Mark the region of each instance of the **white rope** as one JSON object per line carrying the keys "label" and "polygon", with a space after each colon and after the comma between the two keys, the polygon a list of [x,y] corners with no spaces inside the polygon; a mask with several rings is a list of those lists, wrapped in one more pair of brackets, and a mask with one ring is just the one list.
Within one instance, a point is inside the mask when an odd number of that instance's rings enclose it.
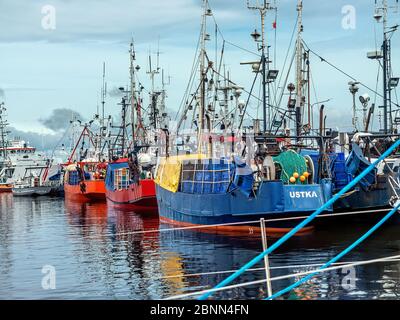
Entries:
{"label": "white rope", "polygon": [[[149,280],[160,280],[178,278],[185,278],[202,276],[215,275],[234,273],[239,270],[225,270],[221,271],[216,271],[200,273],[185,274],[179,275],[164,276],[144,278],[144,279]],[[271,270],[292,269],[301,268],[318,267],[323,265],[323,263],[315,264],[291,265],[270,267]],[[355,261],[347,261],[343,262],[334,263],[333,265],[338,266],[342,266],[348,264],[355,263],[359,263]],[[265,267],[261,268],[251,268],[245,271],[247,272],[252,272],[265,271]],[[400,262],[400,258],[398,259],[389,259],[384,262]]]}
{"label": "white rope", "polygon": [[[326,268],[322,270],[316,269],[308,271],[276,277],[269,279],[272,281],[283,280],[285,279],[298,277],[314,273],[320,273],[334,270],[338,269],[370,264],[382,262],[388,262],[392,260],[396,260],[400,258],[400,255],[393,256],[364,261],[337,266]],[[226,286],[221,288],[215,288],[179,295],[168,297],[163,300],[173,300],[185,298],[195,296],[201,295],[206,293],[223,291],[253,285],[265,283],[266,279],[254,281],[249,282]]]}
{"label": "white rope", "polygon": [[[112,234],[114,236],[120,236],[140,234],[153,233],[171,231],[190,230],[197,229],[214,228],[222,226],[230,226],[239,225],[254,224],[259,223],[260,220],[256,220],[254,221],[249,221],[228,223],[220,224],[204,225],[200,225],[185,227],[170,228],[156,229],[144,230],[128,232],[124,232]],[[353,212],[335,213],[325,214],[315,217],[318,218],[327,218],[332,217],[352,215],[369,213],[384,212],[389,212],[389,209],[377,209],[379,210],[357,211]],[[308,216],[300,216],[296,217],[281,218],[271,219],[266,219],[265,221],[266,223],[271,222],[275,222],[295,220],[304,219],[308,218]],[[90,235],[84,238],[89,238],[99,236],[101,235]]]}

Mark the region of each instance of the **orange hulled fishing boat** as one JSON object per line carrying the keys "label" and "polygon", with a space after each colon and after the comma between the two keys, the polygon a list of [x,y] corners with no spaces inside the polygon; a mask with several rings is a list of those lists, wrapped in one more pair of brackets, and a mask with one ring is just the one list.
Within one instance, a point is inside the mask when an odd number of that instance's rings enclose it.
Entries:
{"label": "orange hulled fishing boat", "polygon": [[[71,200],[80,202],[105,201],[105,178],[107,166],[107,162],[102,158],[97,146],[102,145],[95,139],[99,136],[94,134],[89,130],[89,125],[85,124],[78,140],[67,162],[64,166],[65,173],[64,176],[64,187],[65,197]],[[77,150],[79,145],[82,145],[78,153]]]}
{"label": "orange hulled fishing boat", "polygon": [[83,161],[67,165],[65,169],[64,186],[65,197],[77,201],[98,201],[105,200],[105,181],[104,183],[105,172],[107,165],[106,163],[90,162]]}

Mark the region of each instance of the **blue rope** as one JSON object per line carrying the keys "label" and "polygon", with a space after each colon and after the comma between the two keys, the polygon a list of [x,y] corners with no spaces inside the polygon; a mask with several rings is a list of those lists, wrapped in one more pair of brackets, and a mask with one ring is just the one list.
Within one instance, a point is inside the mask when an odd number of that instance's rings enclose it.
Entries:
{"label": "blue rope", "polygon": [[367,238],[374,232],[395,213],[397,212],[400,207],[400,203],[399,203],[383,218],[373,227],[361,237],[348,247],[317,270],[315,272],[308,275],[291,285],[267,298],[264,300],[271,300],[276,298],[288,292],[302,284],[310,279],[317,274],[322,270],[329,267],[330,265],[334,263],[340,259],[352,250],[361,243]]}
{"label": "blue rope", "polygon": [[[365,176],[371,172],[376,165],[390,155],[394,150],[400,146],[400,138],[395,143],[378,158],[375,162],[371,164],[358,176],[353,180],[339,192],[335,195],[321,207],[290,231],[282,237],[265,251],[261,253],[250,261],[237,271],[231,275],[214,287],[215,289],[224,287],[230,283],[242,274],[248,269],[252,267],[259,262],[267,255],[271,253],[279,247],[294,235],[308,224],[316,217],[321,213],[334,204],[340,197],[358,184]],[[197,298],[200,300],[204,300],[211,296],[214,292],[208,292]]]}

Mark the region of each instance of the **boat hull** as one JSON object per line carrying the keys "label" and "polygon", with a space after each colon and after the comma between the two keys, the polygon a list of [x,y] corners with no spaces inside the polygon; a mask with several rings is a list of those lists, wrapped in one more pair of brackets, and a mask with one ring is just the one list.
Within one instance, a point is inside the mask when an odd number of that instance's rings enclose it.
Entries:
{"label": "boat hull", "polygon": [[351,211],[360,211],[373,209],[386,208],[390,208],[390,199],[395,195],[395,191],[399,194],[400,190],[397,186],[393,185],[393,190],[389,182],[390,176],[395,181],[399,181],[400,177],[398,173],[391,174],[379,175],[377,184],[374,185],[367,189],[358,184],[356,188],[337,200],[334,206],[334,211],[338,212]]}
{"label": "boat hull", "polygon": [[131,209],[137,212],[153,212],[157,211],[157,207],[156,190],[154,180],[149,179],[141,180],[137,183],[129,185],[128,189],[118,190],[106,190],[106,194],[107,202],[111,205],[124,209]]}
{"label": "boat hull", "polygon": [[94,180],[92,181],[85,181],[85,190],[82,190],[81,185],[70,185],[66,183],[64,185],[64,191],[65,197],[71,200],[76,201],[82,202],[101,201],[105,201],[106,198],[105,193],[105,185],[104,180]]}
{"label": "boat hull", "polygon": [[12,184],[0,184],[0,193],[8,193],[12,192],[13,186]]}
{"label": "boat hull", "polygon": [[33,187],[13,188],[12,190],[13,196],[26,196],[30,197],[43,196],[50,195],[52,192],[52,187],[44,186],[40,186],[42,187]]}
{"label": "boat hull", "polygon": [[[289,186],[279,182],[267,182],[262,184],[256,198],[248,198],[239,191],[220,194],[193,194],[178,192],[174,193],[163,188],[158,185],[156,187],[160,219],[161,221],[182,226],[208,226],[215,231],[223,231],[253,233],[259,231],[259,222],[262,217],[267,221],[267,233],[284,233],[291,229],[307,216],[322,206],[331,196],[331,183],[303,186]],[[310,231],[309,226],[299,233]],[[221,224],[234,224],[223,226],[214,226]],[[331,211],[331,207],[326,211]]]}
{"label": "boat hull", "polygon": [[388,189],[365,191],[360,189],[353,193],[340,199],[338,199],[334,206],[334,210],[338,212],[347,211],[362,210],[366,210],[376,208],[384,208],[389,207],[389,201],[393,193]]}

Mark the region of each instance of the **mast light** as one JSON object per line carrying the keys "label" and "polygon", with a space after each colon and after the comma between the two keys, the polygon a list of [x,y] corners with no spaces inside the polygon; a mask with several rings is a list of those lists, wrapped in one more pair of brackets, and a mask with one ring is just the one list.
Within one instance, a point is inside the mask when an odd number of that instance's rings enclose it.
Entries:
{"label": "mast light", "polygon": [[267,79],[271,81],[272,82],[276,80],[278,76],[279,72],[279,70],[268,70],[267,77]]}
{"label": "mast light", "polygon": [[392,89],[397,87],[399,83],[399,78],[397,77],[392,77],[391,79],[390,77],[389,83],[389,87],[392,88]]}
{"label": "mast light", "polygon": [[384,58],[383,57],[383,53],[380,49],[380,51],[376,51],[368,52],[367,54],[367,58],[370,59],[376,60]]}

